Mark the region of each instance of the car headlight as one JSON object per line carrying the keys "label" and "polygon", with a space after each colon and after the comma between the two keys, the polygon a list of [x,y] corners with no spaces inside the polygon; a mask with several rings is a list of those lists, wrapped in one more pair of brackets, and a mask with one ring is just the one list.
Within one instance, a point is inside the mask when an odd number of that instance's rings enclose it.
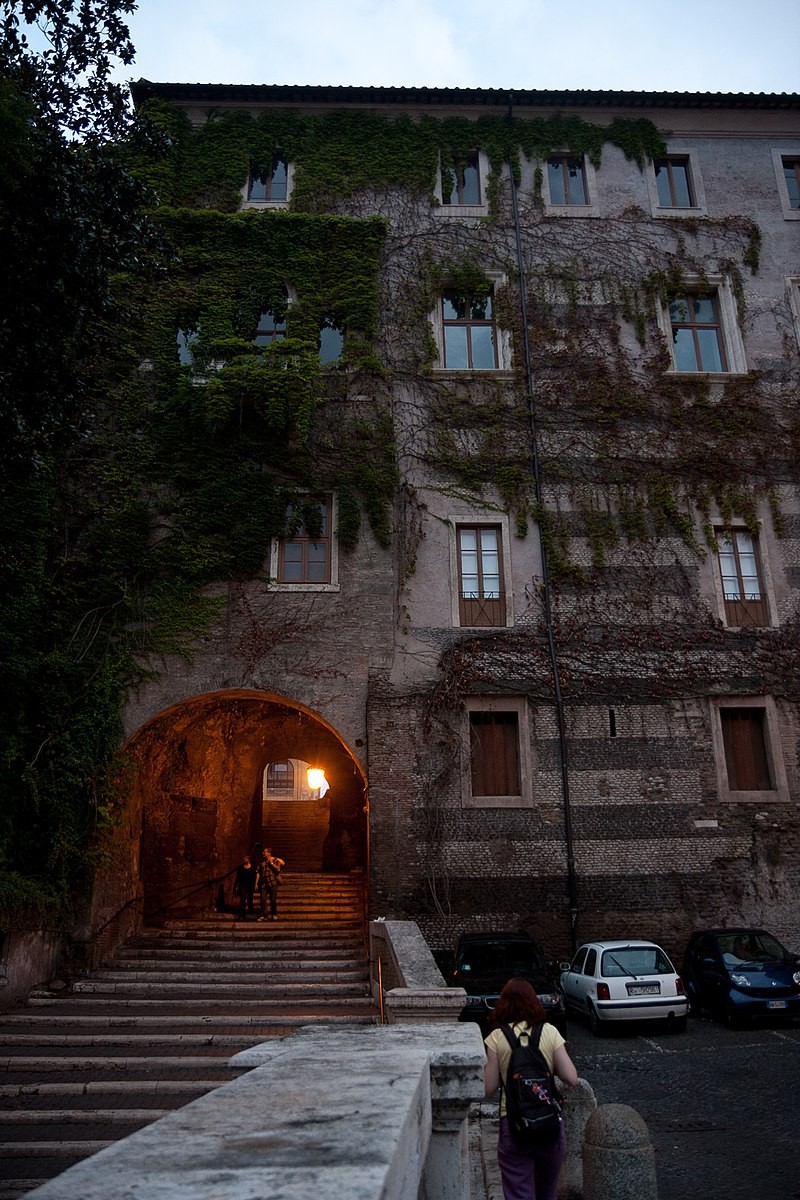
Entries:
{"label": "car headlight", "polygon": [[741,974],[732,974],[731,979],[734,984],[739,987],[751,987],[751,980],[745,975]]}

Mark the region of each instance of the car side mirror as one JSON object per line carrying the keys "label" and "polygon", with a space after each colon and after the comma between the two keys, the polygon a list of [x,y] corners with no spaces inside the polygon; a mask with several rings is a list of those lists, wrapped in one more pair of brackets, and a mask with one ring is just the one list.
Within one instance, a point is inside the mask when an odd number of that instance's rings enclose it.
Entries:
{"label": "car side mirror", "polygon": [[571,967],[571,962],[561,962],[558,964],[561,971],[569,971]]}

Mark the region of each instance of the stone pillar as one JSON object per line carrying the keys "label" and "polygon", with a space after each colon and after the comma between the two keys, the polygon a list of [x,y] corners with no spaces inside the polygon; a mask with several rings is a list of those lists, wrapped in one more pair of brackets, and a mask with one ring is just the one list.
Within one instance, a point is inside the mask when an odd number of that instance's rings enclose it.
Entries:
{"label": "stone pillar", "polygon": [[583,1187],[583,1145],[585,1128],[590,1117],[597,1107],[596,1099],[590,1084],[585,1080],[580,1078],[575,1086],[563,1088],[563,1115],[567,1133],[567,1153],[559,1176],[558,1195],[559,1200],[581,1200],[584,1194]]}
{"label": "stone pillar", "polygon": [[384,997],[384,1006],[387,1024],[398,1024],[419,1023],[427,1025],[433,1022],[443,1022],[458,1023],[458,1017],[466,1002],[466,994],[463,988],[426,988],[402,987],[389,990]]}
{"label": "stone pillar", "polygon": [[470,1172],[468,1130],[469,1101],[443,1101],[434,1099],[432,1105],[432,1122],[431,1135],[423,1175],[423,1200],[470,1200]]}
{"label": "stone pillar", "polygon": [[622,1104],[608,1104],[597,1107],[586,1123],[583,1154],[583,1200],[657,1200],[657,1186],[654,1153],[645,1122],[633,1108]]}

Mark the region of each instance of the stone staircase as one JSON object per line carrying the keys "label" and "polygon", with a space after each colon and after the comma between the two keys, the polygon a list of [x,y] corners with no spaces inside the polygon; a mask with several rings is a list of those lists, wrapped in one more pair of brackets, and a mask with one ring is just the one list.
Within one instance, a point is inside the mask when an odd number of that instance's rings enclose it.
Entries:
{"label": "stone staircase", "polygon": [[370,1002],[360,880],[346,875],[284,874],[277,922],[241,921],[228,914],[211,914],[207,919],[175,921],[144,929],[103,966],[58,995],[42,989],[30,997],[26,1007],[0,1014],[0,1200],[13,1200],[87,1156],[236,1076],[227,1061],[237,1051],[312,1023],[374,1024],[376,1013]]}

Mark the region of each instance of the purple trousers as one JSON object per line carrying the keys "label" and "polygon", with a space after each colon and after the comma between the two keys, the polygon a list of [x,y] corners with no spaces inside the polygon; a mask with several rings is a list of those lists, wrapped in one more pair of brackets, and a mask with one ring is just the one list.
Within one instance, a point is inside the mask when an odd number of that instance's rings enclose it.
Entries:
{"label": "purple trousers", "polygon": [[509,1129],[507,1117],[500,1118],[497,1154],[502,1179],[504,1200],[557,1200],[557,1190],[559,1174],[566,1152],[566,1131],[562,1120],[560,1136],[552,1145],[523,1150],[516,1145]]}

